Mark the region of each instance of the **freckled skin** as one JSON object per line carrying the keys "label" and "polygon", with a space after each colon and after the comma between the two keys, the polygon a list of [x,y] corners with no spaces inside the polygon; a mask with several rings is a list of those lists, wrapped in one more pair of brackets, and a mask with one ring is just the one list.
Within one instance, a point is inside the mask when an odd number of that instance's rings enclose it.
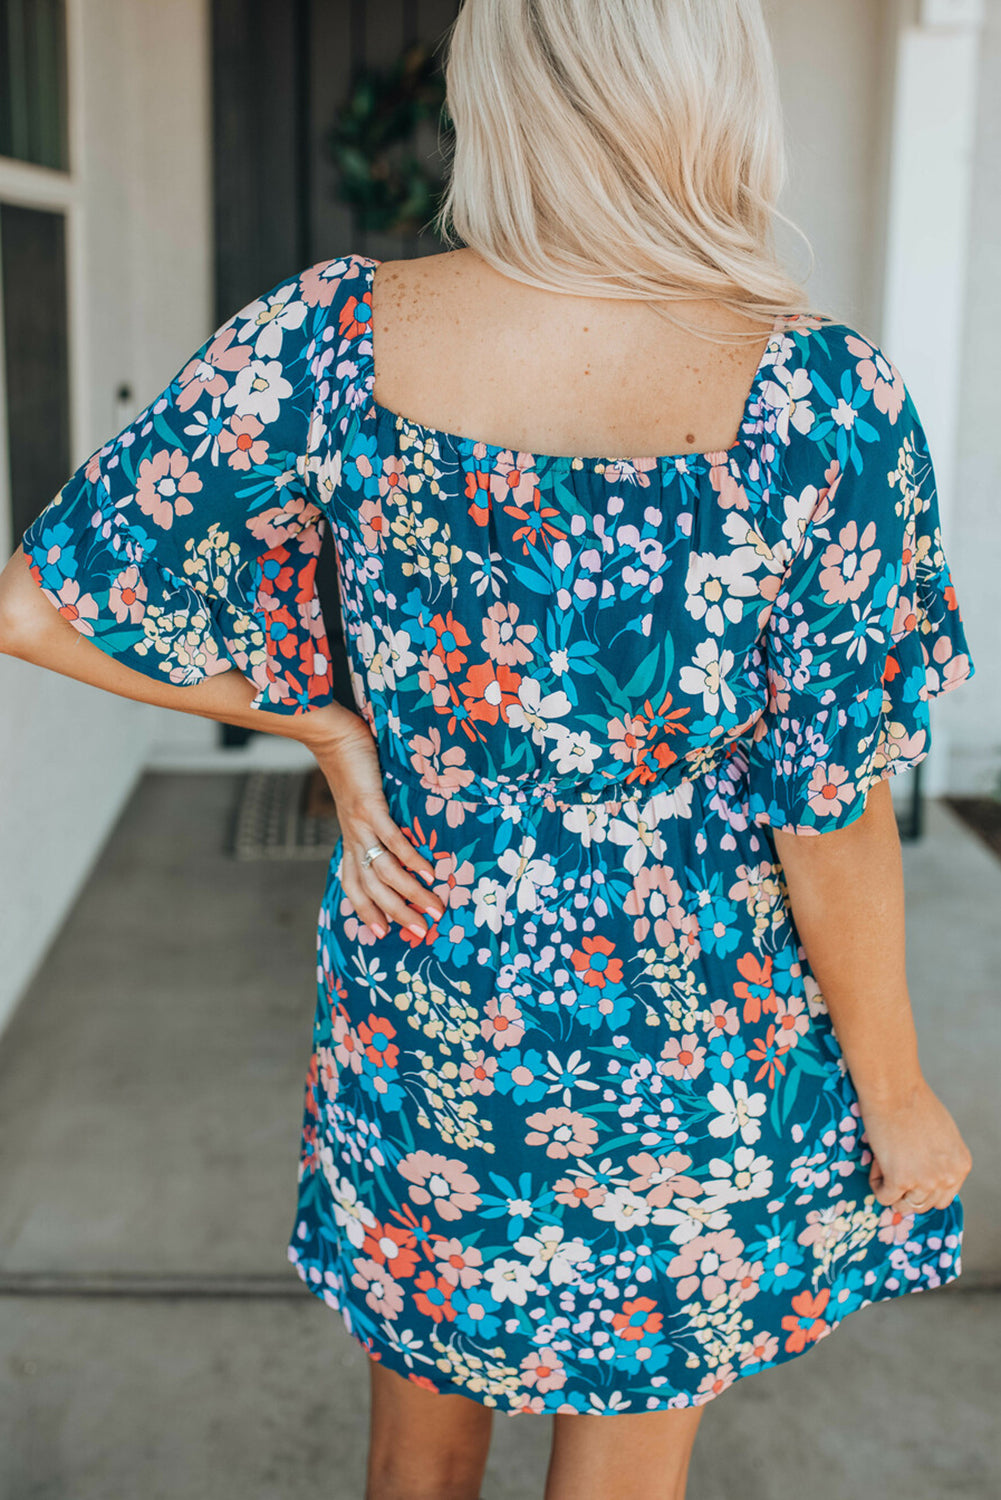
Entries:
{"label": "freckled skin", "polygon": [[[373,302],[373,336],[377,351],[376,401],[420,423],[522,451],[631,456],[725,450],[735,442],[747,392],[770,331],[763,323],[741,318],[709,300],[685,303],[684,319],[721,335],[743,335],[737,346],[713,342],[666,322],[643,300],[577,297],[535,288],[494,270],[469,249],[405,261],[380,263]],[[588,323],[576,322],[583,301]]]}

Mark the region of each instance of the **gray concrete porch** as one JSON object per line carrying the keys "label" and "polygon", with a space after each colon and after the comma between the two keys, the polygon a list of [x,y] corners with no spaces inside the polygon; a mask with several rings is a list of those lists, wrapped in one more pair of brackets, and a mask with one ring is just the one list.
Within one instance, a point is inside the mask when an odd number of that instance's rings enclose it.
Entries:
{"label": "gray concrete porch", "polygon": [[[323,864],[234,862],[222,852],[239,785],[235,777],[148,775],[139,786],[88,885],[0,1045],[0,1495],[6,1500],[281,1500],[358,1500],[363,1490],[368,1363],[337,1317],[307,1293],[284,1257],[293,1218],[301,1100],[314,1003],[314,924],[323,884]],[[911,975],[926,1071],[959,1120],[976,1158],[964,1196],[967,1216],[965,1275],[956,1287],[862,1310],[806,1358],[742,1382],[707,1410],[693,1464],[690,1500],[940,1500],[945,1495],[987,1500],[1001,1492],[996,1355],[1001,1327],[1001,1130],[995,1105],[1001,1057],[1001,866],[942,806],[931,805],[925,842],[906,851]],[[485,1500],[531,1500],[542,1492],[549,1422],[498,1417]]]}

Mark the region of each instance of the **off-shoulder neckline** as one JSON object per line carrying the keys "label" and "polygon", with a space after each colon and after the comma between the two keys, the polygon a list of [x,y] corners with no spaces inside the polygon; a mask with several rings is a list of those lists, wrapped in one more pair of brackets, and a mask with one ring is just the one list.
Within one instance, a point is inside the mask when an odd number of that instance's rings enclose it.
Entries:
{"label": "off-shoulder neckline", "polygon": [[381,404],[374,397],[375,371],[374,339],[371,324],[372,292],[375,270],[383,261],[374,257],[354,256],[356,263],[361,263],[364,273],[364,301],[369,310],[367,390],[368,409],[375,421],[399,431],[405,429],[417,434],[423,443],[433,441],[443,446],[485,457],[509,454],[523,460],[530,459],[533,466],[606,469],[633,467],[644,471],[657,467],[675,467],[702,462],[718,465],[744,454],[760,431],[754,412],[769,405],[763,394],[767,372],[773,367],[775,354],[787,332],[787,320],[780,316],[776,319],[751,381],[741,414],[737,440],[727,448],[643,456],[552,454],[507,445],[453,432],[418,421]]}

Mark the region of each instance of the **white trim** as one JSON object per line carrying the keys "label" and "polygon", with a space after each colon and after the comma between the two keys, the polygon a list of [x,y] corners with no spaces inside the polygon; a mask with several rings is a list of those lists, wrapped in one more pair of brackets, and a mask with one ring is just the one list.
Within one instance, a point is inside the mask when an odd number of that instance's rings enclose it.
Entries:
{"label": "white trim", "polygon": [[[926,429],[935,468],[944,538],[948,550],[961,393],[965,287],[969,246],[973,148],[976,124],[979,34],[975,25],[915,25],[902,9],[897,41],[881,343],[904,376]],[[933,747],[927,763],[926,791],[941,793],[948,779],[949,750],[945,720],[933,709]]]}

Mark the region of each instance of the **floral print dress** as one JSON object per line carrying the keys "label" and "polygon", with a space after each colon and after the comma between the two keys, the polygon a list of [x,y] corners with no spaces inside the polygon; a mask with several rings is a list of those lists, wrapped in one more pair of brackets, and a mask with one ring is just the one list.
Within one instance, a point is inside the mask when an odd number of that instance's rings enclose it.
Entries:
{"label": "floral print dress", "polygon": [[396,928],[379,941],[355,918],[340,888],[340,846],[334,849],[319,912],[317,1001],[289,1259],[373,1358],[430,1389],[461,1394],[507,1413],[633,1413],[707,1402],[740,1378],[801,1355],[856,1308],[954,1280],[960,1269],[962,1203],[901,1216],[875,1202],[858,1100],[791,915],[772,830],[814,835],[852,824],[877,780],[918,763],[929,751],[929,701],[973,674],[941,539],[932,464],[913,400],[889,359],[856,330],[812,316],[776,324],[748,394],[738,439],[730,451],[635,459],[537,455],[430,429],[374,401],[370,257],[345,255],[289,278],[224,323],[132,424],[90,458],[29,528],[23,542],[39,585],[80,634],[154,680],[187,685],[236,666],[256,685],[255,705],[291,716],[332,701],[332,675],[313,575],[323,528],[333,533],[356,706],[376,735],[391,813],[433,865],[445,915],[421,940]]}

